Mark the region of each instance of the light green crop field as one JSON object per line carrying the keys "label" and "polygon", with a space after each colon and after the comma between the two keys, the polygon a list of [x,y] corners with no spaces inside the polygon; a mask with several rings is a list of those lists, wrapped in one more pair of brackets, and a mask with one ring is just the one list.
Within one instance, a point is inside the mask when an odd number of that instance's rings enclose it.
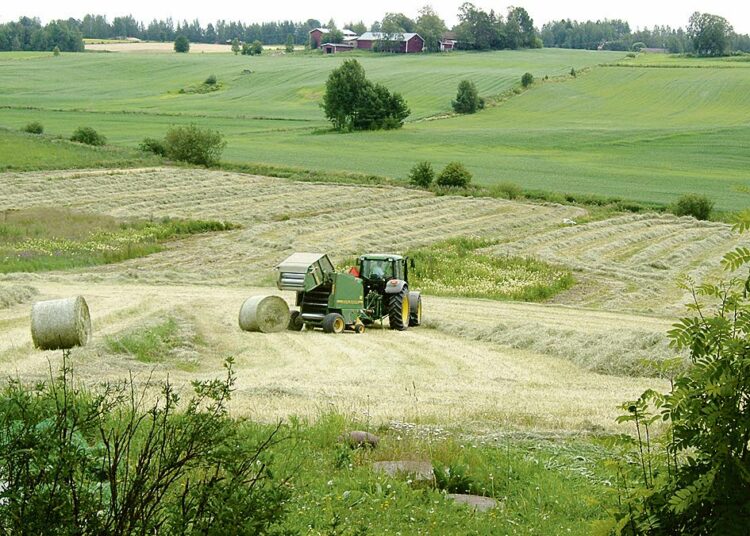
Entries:
{"label": "light green crop field", "polygon": [[[347,56],[271,55],[256,58],[219,54],[64,54],[57,58],[42,55],[0,54],[0,125],[17,129],[32,120],[44,123],[47,132],[67,136],[78,125],[94,126],[115,144],[134,147],[146,136],[159,137],[172,125],[191,122],[222,131],[229,142],[222,158],[230,162],[264,163],[334,171],[353,171],[404,178],[415,161],[430,160],[437,167],[456,159],[466,164],[480,184],[512,181],[524,188],[612,196],[667,204],[688,191],[707,194],[719,209],[737,210],[746,206],[747,198],[737,193],[750,187],[750,145],[750,62],[733,59],[707,61],[648,54],[632,59],[617,53],[549,49],[422,56],[357,55],[372,79],[402,93],[413,110],[409,122],[399,131],[340,134],[329,132],[320,106],[327,74]],[[524,71],[531,71],[539,81],[529,90],[473,116],[433,118],[447,114],[459,80],[473,79],[484,96],[498,95],[517,86]],[[199,84],[212,73],[224,84],[221,90],[206,94],[178,94],[179,89]],[[576,78],[565,76],[573,66],[581,74]]]}

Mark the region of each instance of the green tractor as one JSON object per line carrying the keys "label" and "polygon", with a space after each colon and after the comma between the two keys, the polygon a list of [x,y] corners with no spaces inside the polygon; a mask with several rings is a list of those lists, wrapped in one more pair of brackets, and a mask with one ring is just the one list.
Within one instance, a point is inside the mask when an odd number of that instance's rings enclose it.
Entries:
{"label": "green tractor", "polygon": [[366,325],[388,318],[391,329],[404,331],[410,326],[418,326],[422,320],[422,300],[419,292],[409,290],[409,269],[414,267],[413,259],[393,254],[370,254],[359,256],[357,265],[347,272],[337,272],[327,255],[316,253],[295,253],[277,266],[277,288],[296,292],[296,304],[299,309],[292,312],[288,328],[295,330],[320,328],[327,333],[340,333],[347,329],[363,334]]}

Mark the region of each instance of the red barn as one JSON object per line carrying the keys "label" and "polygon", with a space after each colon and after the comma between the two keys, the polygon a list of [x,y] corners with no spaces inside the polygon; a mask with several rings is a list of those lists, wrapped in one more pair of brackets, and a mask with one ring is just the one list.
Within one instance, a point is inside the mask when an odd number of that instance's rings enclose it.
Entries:
{"label": "red barn", "polygon": [[424,48],[424,39],[416,33],[407,33],[390,35],[379,32],[366,32],[356,40],[357,48],[369,50],[375,48],[377,43],[384,41],[395,44],[391,51],[399,53],[421,53]]}
{"label": "red barn", "polygon": [[330,33],[330,30],[327,28],[315,28],[309,31],[310,49],[316,49],[320,47],[322,43],[322,39],[324,35]]}

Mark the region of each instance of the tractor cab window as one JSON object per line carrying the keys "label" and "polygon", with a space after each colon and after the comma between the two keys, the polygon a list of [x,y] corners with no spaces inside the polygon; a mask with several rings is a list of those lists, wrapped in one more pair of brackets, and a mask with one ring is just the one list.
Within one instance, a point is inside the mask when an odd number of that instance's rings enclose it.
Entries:
{"label": "tractor cab window", "polygon": [[362,262],[362,277],[366,279],[389,279],[394,277],[392,262],[385,260],[364,259]]}

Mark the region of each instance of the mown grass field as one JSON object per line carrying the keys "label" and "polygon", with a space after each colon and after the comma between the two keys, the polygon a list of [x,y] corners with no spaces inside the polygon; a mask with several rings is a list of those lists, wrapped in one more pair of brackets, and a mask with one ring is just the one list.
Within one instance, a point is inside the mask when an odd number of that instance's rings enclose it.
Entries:
{"label": "mown grass field", "polygon": [[[329,132],[320,105],[326,76],[345,56],[271,55],[253,58],[229,55],[66,54],[60,57],[29,53],[0,55],[0,85],[6,89],[0,97],[0,125],[18,129],[32,120],[43,122],[48,133],[68,136],[77,125],[93,125],[115,144],[134,148],[145,136],[160,137],[171,125],[191,122],[222,131],[228,140],[223,160],[234,163],[253,162],[332,171],[353,171],[404,178],[416,160],[431,160],[437,167],[455,159],[464,162],[484,185],[510,180],[527,189],[615,196],[643,202],[670,203],[683,193],[700,192],[715,200],[718,209],[735,210],[747,205],[746,197],[737,193],[750,186],[746,170],[750,161],[750,150],[744,141],[750,132],[750,62],[733,59],[705,61],[651,54],[632,59],[617,53],[553,50],[533,50],[420,57],[357,55],[371,78],[405,94],[413,113],[401,131],[341,135]],[[459,79],[475,80],[483,96],[498,95],[518,85],[521,73],[529,70],[538,80],[532,89],[474,116],[421,121],[448,112]],[[179,89],[200,84],[209,74],[216,74],[224,89],[207,94],[178,94]],[[572,66],[580,73],[576,78],[566,75]]]}

